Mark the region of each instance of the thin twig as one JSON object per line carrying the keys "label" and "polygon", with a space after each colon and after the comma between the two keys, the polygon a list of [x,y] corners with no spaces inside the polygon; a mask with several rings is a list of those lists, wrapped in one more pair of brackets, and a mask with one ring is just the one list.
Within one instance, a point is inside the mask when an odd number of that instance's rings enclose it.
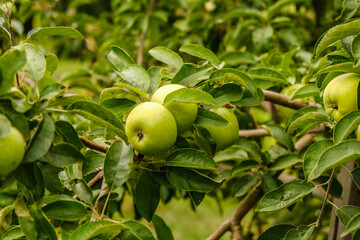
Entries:
{"label": "thin twig", "polygon": [[241,130],[239,132],[239,137],[249,138],[256,137],[270,136],[271,135],[268,131],[264,129],[259,128],[257,129]]}
{"label": "thin twig", "polygon": [[291,98],[282,94],[275,92],[267,90],[263,90],[264,95],[265,99],[266,100],[276,104],[284,106],[298,110],[299,109],[310,106],[314,106],[319,108],[322,107],[320,104],[309,102],[304,103],[302,100],[298,99],[291,101]]}
{"label": "thin twig", "polygon": [[315,224],[315,225],[317,228],[320,224],[321,217],[324,211],[327,200],[329,196],[330,192],[331,185],[333,180],[336,169],[337,168],[334,168],[328,181],[329,183],[327,189],[326,194],[324,198],[323,202],[319,215]]}
{"label": "thin twig", "polygon": [[106,153],[108,149],[108,147],[97,144],[96,143],[86,139],[87,138],[81,137],[83,136],[78,136],[82,143],[87,147],[92,149],[97,150],[101,152]]}

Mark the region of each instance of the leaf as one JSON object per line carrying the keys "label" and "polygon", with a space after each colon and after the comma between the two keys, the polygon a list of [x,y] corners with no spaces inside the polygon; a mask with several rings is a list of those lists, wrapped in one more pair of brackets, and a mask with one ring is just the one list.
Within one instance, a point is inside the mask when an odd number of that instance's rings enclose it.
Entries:
{"label": "leaf", "polygon": [[253,79],[251,78],[246,74],[236,69],[232,69],[224,68],[225,69],[218,70],[214,72],[210,75],[209,80],[218,82],[223,81],[227,83],[230,82],[238,84],[243,86],[249,90],[253,96],[257,96],[257,88],[255,83]]}
{"label": "leaf", "polygon": [[25,65],[26,61],[26,56],[25,51],[21,48],[17,48],[15,49],[11,49],[5,52],[0,58],[0,95],[7,93],[10,88],[14,85],[14,76],[17,72],[19,70]]}
{"label": "leaf", "polygon": [[230,147],[216,153],[213,159],[217,162],[233,160],[238,161],[248,160],[248,155],[246,151],[242,150],[244,149],[238,146],[234,145],[232,146],[230,146]]}
{"label": "leaf", "polygon": [[[351,44],[351,51],[352,55],[354,58],[354,63],[355,61],[354,67],[358,67],[360,63],[359,61],[360,59],[360,35],[357,35],[353,40]],[[358,1],[359,6],[360,5],[360,1],[356,0],[353,1]]]}
{"label": "leaf", "polygon": [[151,94],[155,92],[159,87],[161,82],[161,72],[162,68],[160,67],[155,66],[148,69],[148,73],[150,77],[150,84],[149,91],[147,91]]}
{"label": "leaf", "polygon": [[[35,200],[37,200],[43,197],[45,189],[44,188],[44,182],[42,174],[40,170],[36,164],[34,163],[23,163],[18,166],[12,174],[13,176],[17,181],[21,183],[27,188],[26,191],[29,195],[29,190],[32,194],[31,198]],[[23,189],[25,189],[24,186]]]}
{"label": "leaf", "polygon": [[247,74],[248,75],[253,79],[255,80],[256,79],[274,82],[283,84],[288,85],[290,84],[286,79],[281,73],[276,71],[272,69],[266,68],[256,68],[248,71]]}
{"label": "leaf", "polygon": [[347,206],[343,206],[340,208],[336,209],[336,214],[340,220],[345,226],[349,224],[350,220],[355,216],[359,214],[360,214],[360,207],[356,206],[353,206],[349,205]]}
{"label": "leaf", "polygon": [[15,203],[15,212],[18,219],[19,224],[22,231],[28,239],[33,240],[37,240],[37,231],[35,230],[33,218],[30,216],[29,211],[23,197],[21,196],[19,197],[18,197]]}
{"label": "leaf", "polygon": [[50,27],[36,28],[28,32],[27,37],[27,39],[32,39],[37,37],[52,36],[63,36],[78,39],[82,40],[84,37],[80,32],[75,29],[71,27],[63,26],[57,26],[55,27]]}
{"label": "leaf", "polygon": [[195,123],[198,125],[205,126],[211,126],[224,127],[228,125],[229,124],[228,121],[216,113],[212,112],[213,111],[208,111],[203,108],[198,108],[197,117]]}
{"label": "leaf", "polygon": [[326,112],[323,108],[319,108],[311,106],[309,107],[305,107],[300,109],[291,115],[291,116],[288,121],[285,129],[288,133],[292,133],[296,130],[296,134],[297,136],[301,135],[306,132],[306,131],[323,122],[328,122],[331,120],[330,119]]}
{"label": "leaf", "polygon": [[83,179],[79,179],[81,180],[77,180],[77,183],[73,185],[73,190],[75,194],[79,197],[79,199],[88,204],[92,204],[93,197],[93,193],[92,190]]}
{"label": "leaf", "polygon": [[87,152],[86,150],[85,156],[86,160],[84,162],[82,166],[82,170],[83,176],[90,174],[92,171],[98,168],[103,167],[104,163],[104,158],[105,158],[104,154],[92,150],[88,150]]}
{"label": "leaf", "polygon": [[22,46],[24,49],[26,53],[26,58],[27,60],[25,66],[23,67],[29,77],[36,81],[38,81],[45,75],[46,67],[46,61],[44,56],[35,45],[27,43],[24,43]]}
{"label": "leaf", "polygon": [[356,13],[360,6],[360,1],[358,0],[343,0],[342,3],[342,11],[339,17],[336,18],[336,20],[340,19],[341,18],[345,20],[347,20],[351,18]]}
{"label": "leaf", "polygon": [[42,175],[44,179],[44,185],[46,189],[50,192],[55,194],[64,193],[66,192],[66,190],[62,184],[59,178],[59,173],[64,169],[53,166],[53,165],[48,164],[43,164],[39,162],[37,162],[37,164],[42,173]]}
{"label": "leaf", "polygon": [[143,170],[139,176],[136,183],[135,202],[136,207],[142,217],[143,217],[149,222],[151,221],[158,205],[160,200],[160,185],[155,181],[147,170]]}
{"label": "leaf", "polygon": [[246,171],[250,170],[259,166],[259,163],[257,161],[249,160],[245,160],[236,165],[232,168],[231,173],[232,176],[236,176],[241,174]]}
{"label": "leaf", "polygon": [[44,215],[44,213],[39,209],[35,208],[31,208],[30,210],[30,214],[34,219],[34,224],[37,235],[37,239],[41,239],[58,240],[55,230],[53,226]]}
{"label": "leaf", "polygon": [[211,95],[204,91],[195,89],[184,88],[180,88],[180,89],[174,91],[170,93],[165,97],[164,101],[164,105],[165,105],[173,101],[183,102],[190,103],[201,103],[205,104],[216,105],[217,104],[213,97]]}
{"label": "leaf", "polygon": [[355,169],[351,171],[351,176],[353,180],[356,184],[359,189],[360,189],[360,168],[355,168]]}
{"label": "leaf", "polygon": [[60,94],[64,92],[64,86],[61,84],[57,83],[53,83],[48,85],[43,88],[40,94],[40,98],[41,100],[46,99],[48,100],[59,95]]}
{"label": "leaf", "polygon": [[356,140],[347,140],[336,145],[332,146],[325,150],[325,151],[320,157],[318,165],[314,174],[314,176],[308,180],[312,180],[318,177],[327,170],[335,168],[342,165],[346,163],[357,159],[360,155],[360,141]]}
{"label": "leaf", "polygon": [[0,210],[0,226],[4,226],[5,222],[4,221],[7,215],[8,215],[15,210],[15,204],[11,204],[13,205],[9,205],[5,207]]}
{"label": "leaf", "polygon": [[154,225],[157,237],[158,240],[174,240],[174,238],[172,234],[171,229],[169,228],[161,217],[157,215],[154,215],[152,221],[152,222]]}
{"label": "leaf", "polygon": [[244,150],[250,154],[249,159],[259,161],[263,159],[264,161],[265,157],[264,155],[261,151],[261,150],[256,142],[250,141],[246,139],[240,138],[239,138],[234,145]]}
{"label": "leaf", "polygon": [[56,55],[51,53],[49,53],[45,55],[46,63],[46,70],[47,70],[52,73],[54,73],[56,71],[58,64],[58,59]]}
{"label": "leaf", "polygon": [[60,167],[64,167],[69,166],[73,164],[78,163],[85,161],[85,157],[82,154],[77,148],[70,144],[63,142],[64,143],[59,143],[53,146],[50,150],[50,151],[45,154],[43,158],[39,159],[42,161],[47,162],[52,165],[55,166]]}
{"label": "leaf", "polygon": [[302,162],[302,158],[297,154],[284,154],[286,155],[282,155],[275,159],[273,164],[271,166],[271,170],[280,170],[288,168],[298,163]]}
{"label": "leaf", "polygon": [[[141,240],[155,240],[151,231],[144,225],[137,221],[133,220],[130,220],[123,222],[123,224],[131,233],[133,235],[138,239]],[[128,238],[123,238],[120,236],[121,239],[126,239]]]}
{"label": "leaf", "polygon": [[60,201],[55,201],[46,205],[42,207],[42,209],[48,218],[53,219],[55,219],[67,221],[77,221],[82,219],[86,217],[87,215],[87,210],[85,206],[81,203],[78,201],[68,201],[58,200]]}
{"label": "leaf", "polygon": [[209,192],[214,190],[218,188],[222,183],[223,182],[216,181],[206,176],[192,170],[184,168],[172,167],[168,167],[166,171],[167,176],[170,183],[175,187],[186,191]]}
{"label": "leaf", "polygon": [[182,67],[183,63],[183,61],[181,57],[175,52],[165,47],[161,46],[157,46],[149,50],[149,54],[156,59],[162,62],[167,64],[172,67],[178,70]]}
{"label": "leaf", "polygon": [[205,154],[202,152],[196,150],[188,149],[180,149],[170,154],[167,158],[165,164],[168,166],[177,167],[181,167],[199,169],[215,171],[217,172],[218,170],[217,166],[214,160],[210,158]]}
{"label": "leaf", "polygon": [[235,197],[241,197],[247,194],[250,190],[254,188],[254,187],[257,183],[259,179],[259,176],[253,175],[246,175],[242,177],[238,179],[237,179],[233,185],[232,190],[232,196]]}
{"label": "leaf", "polygon": [[8,240],[19,239],[25,236],[21,229],[19,225],[11,225],[2,236],[0,239],[1,240]]}
{"label": "leaf", "polygon": [[122,71],[123,70],[130,65],[135,64],[134,60],[121,48],[117,46],[113,45],[112,47],[111,45],[111,51],[107,56],[108,59],[118,71]]}
{"label": "leaf", "polygon": [[295,180],[284,184],[279,187],[265,194],[263,198],[261,199],[259,204],[256,209],[257,212],[273,211],[285,208],[300,200],[304,197],[312,192],[316,188],[313,183],[308,182],[304,182],[300,180]]}
{"label": "leaf", "polygon": [[144,98],[142,99],[147,99],[147,97],[146,92],[142,91],[142,90],[135,87],[129,85],[125,83],[118,83],[114,84],[114,86],[123,88],[128,89],[142,97]]}
{"label": "leaf", "polygon": [[320,95],[319,90],[315,84],[309,84],[300,88],[295,92],[291,98],[291,101],[295,99],[298,99],[310,97],[319,97]]}
{"label": "leaf", "polygon": [[188,63],[184,64],[183,65],[173,78],[171,82],[171,84],[179,84],[183,85],[191,83],[196,81],[201,77],[214,68],[207,65],[206,65],[202,67],[197,67],[192,64],[186,64]]}
{"label": "leaf", "polygon": [[224,104],[234,101],[240,101],[243,95],[243,91],[241,85],[230,83],[215,88],[213,89],[208,93],[213,96],[216,102],[221,106],[226,105]]}
{"label": "leaf", "polygon": [[69,240],[86,240],[94,238],[99,235],[103,234],[104,233],[109,233],[113,232],[118,233],[124,229],[125,229],[123,225],[119,223],[112,221],[102,220],[100,221],[89,221],[75,229],[75,230],[70,237]]}
{"label": "leaf", "polygon": [[333,145],[332,141],[328,139],[324,139],[326,140],[321,140],[311,145],[306,151],[303,158],[303,167],[304,175],[309,182],[309,178],[313,178],[313,176],[318,165],[320,157],[324,152],[327,149]]}
{"label": "leaf", "polygon": [[186,44],[180,48],[180,51],[184,52],[188,54],[205,60],[210,62],[213,65],[217,67],[220,65],[220,61],[218,58],[211,50],[204,47],[200,45],[194,44]]}
{"label": "leaf", "polygon": [[220,59],[226,63],[226,66],[237,66],[241,64],[256,64],[256,60],[255,55],[249,52],[248,52],[232,51],[234,52],[229,52],[224,54]]}
{"label": "leaf", "polygon": [[256,95],[251,95],[253,94],[249,92],[251,91],[246,90],[244,91],[243,98],[240,100],[232,103],[237,106],[243,106],[241,107],[248,106],[257,106],[259,105],[265,100],[263,91],[259,88],[257,88],[256,93]]}
{"label": "leaf", "polygon": [[334,143],[337,144],[344,140],[357,128],[360,123],[360,111],[353,111],[346,115],[337,122],[333,131]]}
{"label": "leaf", "polygon": [[70,123],[66,121],[60,120],[55,122],[56,130],[61,133],[61,134],[64,138],[64,140],[71,144],[75,146],[79,149],[82,149],[84,146],[81,141],[80,141],[76,131]]}
{"label": "leaf", "polygon": [[124,141],[116,140],[110,147],[107,152],[105,157],[104,168],[104,174],[105,180],[111,191],[112,190],[116,189],[125,183],[129,176],[130,172],[130,166],[133,156],[133,151],[131,145],[127,145]]}
{"label": "leaf", "polygon": [[313,57],[318,58],[320,53],[321,53],[330,45],[341,39],[351,35],[355,35],[359,33],[360,29],[360,19],[354,19],[354,20],[343,23],[336,26],[330,29],[319,38],[315,46],[315,51],[314,49]]}
{"label": "leaf", "polygon": [[353,215],[345,226],[345,229],[340,236],[343,237],[344,237],[349,234],[349,233],[354,232],[360,229],[360,213],[357,212],[355,215]]}
{"label": "leaf", "polygon": [[126,115],[130,113],[137,103],[133,101],[126,98],[111,98],[103,101],[100,104],[110,110],[117,116]]}
{"label": "leaf", "polygon": [[84,101],[80,100],[75,102],[70,105],[67,109],[70,113],[75,113],[80,115],[90,120],[95,123],[99,124],[101,126],[105,127],[114,132],[120,137],[126,141],[127,139],[125,132],[124,127],[122,123],[111,111],[100,105],[89,101]]}
{"label": "leaf", "polygon": [[281,224],[272,227],[263,232],[259,237],[258,240],[282,240],[290,230],[295,229],[296,229],[296,226],[288,224]]}
{"label": "leaf", "polygon": [[263,125],[262,127],[269,131],[270,134],[281,144],[287,148],[291,151],[293,151],[295,150],[293,141],[292,140],[291,136],[287,133],[285,131],[282,127],[274,124],[269,124],[267,125]]}
{"label": "leaf", "polygon": [[147,92],[150,86],[150,77],[147,71],[145,70],[140,66],[135,64],[133,64],[126,66],[121,72],[117,72],[118,74],[121,78],[135,87],[143,91],[143,92]]}
{"label": "leaf", "polygon": [[53,121],[49,116],[45,115],[43,119],[39,125],[35,133],[35,134],[31,140],[30,144],[26,151],[23,162],[32,162],[38,159],[39,159],[47,153],[51,145],[53,139],[55,128],[54,122]]}
{"label": "leaf", "polygon": [[284,239],[285,240],[308,240],[315,228],[314,226],[310,227],[306,226],[301,226],[295,229],[291,229],[290,231],[288,231]]}

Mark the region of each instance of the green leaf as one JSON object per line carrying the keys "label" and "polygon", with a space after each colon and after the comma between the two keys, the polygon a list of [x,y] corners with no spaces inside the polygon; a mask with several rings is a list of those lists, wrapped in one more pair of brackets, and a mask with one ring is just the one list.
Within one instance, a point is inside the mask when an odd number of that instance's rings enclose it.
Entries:
{"label": "green leaf", "polygon": [[347,140],[336,145],[332,146],[325,150],[325,151],[321,156],[319,160],[318,165],[312,178],[309,177],[309,180],[312,180],[318,177],[327,170],[335,168],[344,164],[351,161],[358,159],[360,156],[360,141],[356,140]]}
{"label": "green leaf", "polygon": [[[136,239],[143,240],[155,240],[152,233],[149,228],[137,221],[133,220],[129,220],[124,222],[123,221],[123,225],[130,231],[130,233],[136,237]],[[123,238],[120,236],[121,239],[126,239],[128,238]]]}
{"label": "green leaf", "polygon": [[349,19],[355,15],[360,6],[360,1],[356,0],[343,0],[342,3],[342,11],[340,16],[335,19],[337,20],[341,18],[344,20],[348,20]]}
{"label": "green leaf", "polygon": [[175,52],[165,47],[161,46],[158,46],[151,49],[150,48],[149,54],[156,59],[162,62],[167,64],[172,67],[178,70],[182,67],[183,63],[183,61],[181,57]]}
{"label": "green leaf", "polygon": [[202,67],[197,67],[192,64],[187,64],[186,62],[180,69],[173,78],[171,82],[173,84],[179,84],[183,85],[191,83],[196,81],[201,77],[214,68],[207,65],[206,65]]}
{"label": "green leaf", "polygon": [[175,187],[186,191],[209,192],[214,190],[221,186],[222,182],[216,181],[212,179],[207,176],[192,170],[184,168],[172,167],[168,167],[166,171],[167,176],[170,183]]}
{"label": "green leaf", "polygon": [[58,240],[55,230],[53,226],[44,215],[44,213],[39,209],[35,208],[31,208],[30,210],[30,214],[34,219],[34,224],[37,235],[37,239],[41,239]]}
{"label": "green leaf", "polygon": [[265,100],[263,91],[259,88],[257,88],[256,93],[256,95],[253,95],[249,90],[245,90],[243,96],[244,97],[240,100],[235,102],[232,102],[234,105],[243,107],[246,106],[257,106],[259,105]]}
{"label": "green leaf", "polygon": [[345,226],[345,229],[340,236],[343,237],[344,237],[349,234],[349,233],[354,232],[360,229],[360,213],[358,212],[354,215],[353,215]]}
{"label": "green leaf", "polygon": [[236,180],[232,187],[232,196],[235,197],[241,197],[247,194],[250,190],[254,188],[254,187],[257,183],[259,179],[259,176],[255,175],[246,175]]}
{"label": "green leaf", "polygon": [[86,159],[82,166],[82,172],[84,176],[88,175],[89,174],[94,170],[98,168],[103,167],[104,163],[104,158],[105,158],[104,154],[92,150],[88,150],[87,152],[86,150],[85,157]]}
{"label": "green leaf", "polygon": [[185,88],[181,88],[170,93],[165,97],[164,101],[164,105],[165,105],[173,101],[183,102],[192,103],[201,103],[205,104],[216,105],[217,104],[213,97],[205,91],[194,89]]}
{"label": "green leaf", "polygon": [[249,160],[245,160],[236,165],[232,168],[231,173],[232,176],[236,176],[241,174],[246,171],[251,170],[251,169],[259,167],[259,163],[257,161]]}
{"label": "green leaf", "polygon": [[228,121],[216,113],[209,111],[208,111],[203,108],[198,108],[197,117],[195,122],[197,125],[206,126],[213,126],[224,127],[228,125],[229,124]]}
{"label": "green leaf", "polygon": [[65,141],[75,146],[79,149],[82,149],[84,146],[81,141],[80,141],[76,131],[70,123],[66,121],[60,120],[55,122],[56,130],[58,132],[63,136]]}
{"label": "green leaf", "polygon": [[248,17],[252,17],[260,19],[261,17],[261,13],[260,11],[256,9],[244,8],[237,8],[239,9],[235,9],[228,12],[227,11],[225,15],[223,18],[224,21],[229,20],[227,19],[237,18],[245,16]]}
{"label": "green leaf", "polygon": [[48,100],[59,95],[60,94],[64,92],[64,86],[61,84],[57,83],[53,83],[48,85],[43,88],[40,94],[40,98],[41,100],[46,99]]}
{"label": "green leaf", "polygon": [[152,221],[152,222],[154,225],[156,233],[158,240],[174,240],[174,238],[172,234],[171,229],[169,228],[161,217],[157,215],[154,215]]}
{"label": "green leaf", "polygon": [[110,110],[117,116],[126,115],[130,113],[137,103],[133,101],[126,98],[110,98],[112,99],[107,99],[101,102],[100,104]]}
{"label": "green leaf", "polygon": [[81,180],[77,180],[77,183],[73,185],[73,190],[75,194],[79,197],[79,199],[88,204],[92,204],[93,197],[93,193],[92,190],[83,179],[79,179]]}
{"label": "green leaf", "polygon": [[58,59],[56,55],[51,53],[49,53],[45,55],[46,61],[46,71],[47,69],[50,73],[54,73],[56,71],[58,64]]}
{"label": "green leaf", "polygon": [[226,105],[224,104],[234,101],[240,101],[243,95],[243,91],[241,85],[230,83],[215,88],[213,89],[208,93],[213,96],[217,103],[221,106]]}
{"label": "green leaf", "polygon": [[[125,83],[117,83],[113,85],[117,87],[128,89],[142,97],[142,98],[146,100],[147,98],[146,92],[142,91],[142,90],[135,87],[129,85]],[[114,89],[115,88],[112,88],[112,92]],[[105,90],[106,89],[102,90],[105,91]],[[120,89],[122,90],[124,89]]]}
{"label": "green leaf", "polygon": [[357,128],[360,123],[360,111],[353,111],[346,115],[337,122],[334,129],[333,133],[334,141],[335,144],[339,143],[344,140]]}
{"label": "green leaf", "polygon": [[290,84],[283,75],[279,72],[272,69],[266,68],[256,68],[248,71],[247,74],[248,75],[253,79],[255,80],[256,79],[274,82],[277,83],[288,85]]}
{"label": "green leaf", "polygon": [[121,72],[117,72],[120,77],[128,83],[141,90],[144,92],[147,92],[150,86],[150,77],[147,71],[140,66],[135,64],[133,64],[126,66]]}
{"label": "green leaf", "polygon": [[23,67],[29,77],[36,81],[38,81],[45,75],[46,67],[46,61],[44,56],[36,46],[32,44],[26,43],[25,42],[22,46],[24,49],[26,53],[26,58],[27,60],[25,66]]}
{"label": "green leaf", "polygon": [[352,171],[351,172],[351,176],[353,180],[356,184],[359,189],[360,189],[360,168],[356,168]]}
{"label": "green leaf", "polygon": [[87,216],[87,210],[85,206],[81,203],[78,201],[67,201],[59,200],[48,204],[42,207],[42,209],[48,218],[53,219],[55,219],[67,221],[77,221],[82,219]]}
{"label": "green leaf", "polygon": [[258,161],[264,160],[265,158],[264,154],[261,151],[261,150],[256,142],[247,140],[248,139],[239,138],[234,145],[244,150],[250,154],[249,159],[255,160]]}
{"label": "green leaf", "polygon": [[229,52],[224,54],[221,58],[221,60],[225,62],[226,66],[237,66],[241,64],[256,64],[256,60],[255,55],[249,52],[248,52],[232,51],[234,52]]}
{"label": "green leaf", "polygon": [[161,82],[161,72],[162,68],[160,67],[155,66],[148,69],[148,73],[150,77],[150,84],[149,91],[147,91],[151,94],[155,92],[159,87]]}
{"label": "green leaf", "polygon": [[121,48],[117,46],[111,46],[111,51],[107,56],[108,59],[118,71],[122,71],[123,70],[130,65],[135,64],[134,60]]}
{"label": "green leaf", "polygon": [[143,217],[149,222],[151,221],[158,205],[160,200],[160,185],[155,181],[147,170],[143,170],[139,176],[136,183],[135,202],[136,207],[142,217]]}
{"label": "green leaf", "polygon": [[301,226],[295,229],[291,229],[290,231],[288,231],[284,239],[285,240],[308,240],[315,228],[314,226],[310,227],[306,226]]}
{"label": "green leaf", "polygon": [[73,102],[67,109],[70,113],[75,113],[80,115],[100,125],[101,126],[105,127],[114,132],[120,137],[126,141],[127,139],[124,131],[124,127],[122,123],[111,111],[100,105],[89,101],[80,101]]}
{"label": "green leaf", "polygon": [[19,239],[25,236],[21,229],[19,225],[11,225],[2,236],[0,239],[1,240],[8,240]]}
{"label": "green leaf", "polygon": [[353,206],[349,205],[347,206],[343,206],[340,208],[336,209],[336,214],[340,220],[345,226],[349,224],[350,221],[353,217],[358,215],[359,213],[360,215],[360,207],[356,206]]}
{"label": "green leaf", "polygon": [[0,58],[0,95],[7,93],[10,88],[14,85],[14,76],[17,72],[19,70],[25,65],[26,61],[26,55],[25,51],[21,48],[17,48],[15,49],[11,49],[5,52]]}
{"label": "green leaf", "polygon": [[9,205],[5,207],[0,210],[0,226],[4,226],[5,222],[4,221],[6,217],[7,216],[12,212],[13,212],[14,209],[15,211],[15,204],[11,204],[13,205]]}
{"label": "green leaf", "polygon": [[70,144],[63,142],[64,143],[59,143],[53,146],[50,150],[50,151],[45,154],[43,158],[40,159],[40,160],[48,163],[54,166],[61,167],[69,166],[73,164],[78,163],[85,161],[85,158],[82,154],[76,147]]}
{"label": "green leaf", "polygon": [[55,27],[50,27],[36,28],[28,32],[27,37],[27,39],[32,39],[37,37],[52,36],[63,36],[78,39],[82,40],[84,37],[80,32],[75,29],[71,27],[63,26],[57,26]]}
{"label": "green leaf", "polygon": [[107,184],[112,191],[116,189],[126,182],[129,176],[130,170],[130,166],[133,156],[133,151],[131,145],[127,145],[124,141],[116,140],[110,147],[107,152],[105,157],[104,168],[104,172],[105,180]]}
{"label": "green leaf", "polygon": [[290,182],[286,183],[275,189],[269,192],[264,195],[256,209],[257,212],[273,211],[285,208],[300,200],[304,197],[312,192],[316,188],[313,183],[308,182],[304,182],[300,180],[295,180]]}
{"label": "green leaf", "polygon": [[314,143],[308,148],[304,155],[304,159],[303,168],[304,174],[307,180],[311,179],[315,173],[315,171],[318,165],[320,157],[324,152],[327,149],[333,145],[333,143],[330,139],[326,139]]}
{"label": "green leaf", "polygon": [[220,61],[218,58],[211,50],[204,47],[200,45],[194,44],[186,44],[180,48],[180,51],[184,52],[188,54],[210,62],[213,65],[217,67],[220,65]]}
{"label": "green leaf", "polygon": [[292,133],[296,130],[296,134],[297,136],[301,135],[306,132],[306,131],[323,122],[328,122],[331,120],[330,119],[326,112],[323,108],[319,108],[311,106],[309,107],[302,108],[297,111],[290,117],[288,121],[285,129],[288,133]]}
{"label": "green leaf", "polygon": [[54,122],[53,121],[49,116],[45,115],[43,119],[39,125],[36,131],[34,136],[31,140],[30,144],[26,151],[23,162],[32,162],[38,159],[39,159],[47,153],[51,145],[53,139],[55,128]]}
{"label": "green leaf", "polygon": [[106,233],[121,233],[119,232],[126,228],[121,224],[117,222],[104,220],[100,220],[102,221],[89,221],[75,229],[75,230],[70,237],[69,240],[87,240],[92,239],[99,235]]}
{"label": "green leaf", "polygon": [[240,147],[235,145],[231,146],[230,147],[216,153],[213,159],[217,162],[233,160],[238,161],[248,160],[248,156],[247,152]]}
{"label": "green leaf", "polygon": [[44,193],[44,182],[42,174],[40,170],[36,164],[34,163],[23,163],[12,173],[13,177],[19,182],[26,186],[26,192],[30,191],[32,195],[31,198],[37,200],[43,197]]}
{"label": "green leaf", "polygon": [[263,232],[259,237],[258,240],[283,240],[286,235],[290,230],[295,229],[296,229],[296,226],[288,224],[281,224],[272,227]]}
{"label": "green leaf", "polygon": [[21,196],[19,197],[18,197],[15,203],[15,212],[18,219],[19,224],[22,231],[28,239],[33,240],[37,240],[37,232],[35,228],[33,218],[30,216],[29,211],[23,197]]}
{"label": "green leaf", "polygon": [[291,136],[287,133],[285,131],[281,126],[273,124],[269,124],[267,125],[263,125],[262,127],[269,131],[270,134],[281,144],[287,148],[291,151],[293,151],[295,150],[293,141],[292,140]]}
{"label": "green leaf", "polygon": [[42,175],[44,179],[44,185],[46,189],[52,193],[58,194],[61,193],[65,193],[66,191],[59,178],[59,173],[64,169],[53,166],[49,164],[44,164],[40,162],[37,162],[37,164],[42,173]]}
{"label": "green leaf", "polygon": [[[360,59],[360,34],[353,39],[353,40],[351,44],[351,51],[352,55],[354,58],[354,63],[355,61],[354,67],[358,67],[360,63],[359,61]],[[360,6],[360,1],[356,0],[358,3]]]}
{"label": "green leaf", "polygon": [[354,20],[340,24],[330,29],[319,38],[315,46],[313,57],[319,57],[320,52],[321,53],[330,45],[341,39],[351,35],[355,35],[359,33],[360,29],[360,19],[354,19]]}
{"label": "green leaf", "polygon": [[210,75],[209,80],[218,82],[222,81],[226,83],[230,82],[238,84],[243,86],[249,90],[253,96],[257,96],[257,88],[255,83],[253,79],[251,78],[246,74],[237,69],[233,69],[223,68],[225,69],[218,70],[214,72]]}
{"label": "green leaf", "polygon": [[291,100],[304,98],[311,97],[316,97],[320,96],[320,94],[319,90],[315,84],[309,84],[302,87],[295,92],[291,98]]}
{"label": "green leaf", "polygon": [[282,155],[275,159],[273,164],[271,166],[271,170],[280,170],[288,168],[298,163],[302,162],[302,158],[297,154],[284,154],[286,155]]}
{"label": "green leaf", "polygon": [[315,74],[312,76],[316,77],[324,73],[331,73],[342,72],[344,73],[349,72],[360,73],[360,67],[358,66],[354,66],[354,63],[352,62],[342,62],[344,63],[340,63],[328,66],[323,68]]}
{"label": "green leaf", "polygon": [[217,165],[216,165],[215,161],[202,152],[196,150],[188,149],[181,149],[172,153],[167,157],[165,165],[175,167],[181,167],[207,170],[218,171]]}

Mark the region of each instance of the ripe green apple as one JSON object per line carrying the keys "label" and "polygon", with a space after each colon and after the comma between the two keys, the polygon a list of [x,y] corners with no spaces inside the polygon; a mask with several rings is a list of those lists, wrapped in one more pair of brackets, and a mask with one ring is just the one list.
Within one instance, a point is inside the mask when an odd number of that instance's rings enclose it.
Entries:
{"label": "ripe green apple", "polygon": [[136,106],[128,115],[125,126],[125,132],[134,149],[144,155],[152,155],[150,156],[158,155],[166,151],[172,147],[176,141],[177,135],[177,129],[175,119],[168,109],[159,103],[151,102],[145,102]]}
{"label": "ripe green apple", "polygon": [[[168,103],[164,106],[171,112],[175,119],[177,126],[178,135],[180,135],[191,128],[197,116],[197,106],[195,103],[173,102]],[[151,99],[152,102],[157,102],[163,104],[165,98],[169,93],[182,88],[186,88],[182,85],[176,84],[171,84],[160,87],[152,96]]]}
{"label": "ripe green apple", "polygon": [[[228,108],[221,107],[216,109],[211,110],[227,120],[229,124],[226,126],[221,127],[208,125],[203,127],[207,129],[213,139],[216,144],[216,152],[224,149],[234,144],[238,138],[239,134],[239,127],[237,119],[233,111]],[[208,153],[212,153],[207,143],[195,133],[195,140],[198,145],[204,150]]]}
{"label": "ripe green apple", "polygon": [[346,73],[348,74],[343,74],[334,78],[326,87],[324,91],[323,97],[325,109],[330,116],[336,121],[340,120],[344,116],[349,113],[358,109],[357,102],[357,95],[358,87],[360,80],[360,75],[353,73]]}
{"label": "ripe green apple", "polygon": [[17,168],[22,161],[24,156],[25,150],[25,142],[23,136],[16,128],[12,127],[11,126],[9,133],[4,137],[0,137],[0,147],[1,151],[0,158],[0,176],[2,175],[6,175],[8,174]]}

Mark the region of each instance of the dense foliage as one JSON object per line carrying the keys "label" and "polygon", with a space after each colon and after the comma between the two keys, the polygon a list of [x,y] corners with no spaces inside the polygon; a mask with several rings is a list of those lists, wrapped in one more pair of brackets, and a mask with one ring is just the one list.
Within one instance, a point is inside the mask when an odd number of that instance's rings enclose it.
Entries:
{"label": "dense foliage", "polygon": [[[38,1],[0,1],[1,52],[0,61],[0,139],[5,138],[16,128],[26,143],[24,156],[16,144],[6,146],[6,141],[0,141],[0,162],[21,156],[22,162],[14,171],[1,163],[0,180],[0,239],[149,239],[170,240],[174,238],[165,220],[156,213],[159,203],[166,204],[176,198],[187,199],[191,212],[208,196],[219,203],[234,198],[239,204],[232,215],[216,229],[208,239],[220,239],[225,232],[230,231],[233,239],[327,239],[334,226],[330,226],[331,209],[336,207],[336,215],[345,228],[341,235],[353,234],[353,240],[360,237],[359,208],[348,203],[336,206],[335,202],[344,192],[355,191],[350,185],[341,185],[340,172],[344,171],[360,186],[358,162],[360,154],[360,141],[356,133],[360,120],[358,81],[342,98],[356,97],[354,108],[336,121],[324,105],[323,91],[334,78],[346,73],[360,73],[360,20],[358,16],[359,1],[351,0],[255,0],[208,0],[141,1],[131,0],[92,0]],[[151,101],[153,93],[166,83],[186,86],[167,95],[163,104],[185,103],[197,105],[196,120],[187,131],[177,136],[170,149],[156,156],[143,155],[131,142],[125,130],[129,113],[142,102]],[[238,137],[224,145],[226,129],[233,122],[216,110],[222,107],[235,116],[240,129]],[[62,63],[74,59],[85,64],[67,66],[77,70],[67,74]],[[125,216],[123,206],[131,206],[133,217]],[[215,136],[216,129],[222,129],[224,135]],[[201,229],[201,222],[196,222],[195,228]]]}

